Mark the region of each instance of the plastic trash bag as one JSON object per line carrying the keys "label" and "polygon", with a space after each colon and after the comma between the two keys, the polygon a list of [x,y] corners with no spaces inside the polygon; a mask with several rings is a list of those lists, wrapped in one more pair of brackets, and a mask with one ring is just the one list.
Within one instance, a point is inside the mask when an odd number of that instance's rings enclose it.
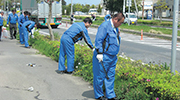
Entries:
{"label": "plastic trash bag", "polygon": [[4,39],[2,38],[7,38],[8,36],[8,30],[7,32],[6,27],[2,27],[2,33],[1,38]]}

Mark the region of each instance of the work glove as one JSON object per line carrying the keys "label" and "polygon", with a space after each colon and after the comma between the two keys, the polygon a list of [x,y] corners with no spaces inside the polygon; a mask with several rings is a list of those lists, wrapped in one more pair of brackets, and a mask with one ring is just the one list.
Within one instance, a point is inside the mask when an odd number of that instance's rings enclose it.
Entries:
{"label": "work glove", "polygon": [[34,38],[34,35],[31,35],[31,38]]}
{"label": "work glove", "polygon": [[95,49],[95,48],[92,49],[94,53]]}
{"label": "work glove", "polygon": [[100,61],[99,62],[103,61],[103,54],[97,54],[96,58]]}

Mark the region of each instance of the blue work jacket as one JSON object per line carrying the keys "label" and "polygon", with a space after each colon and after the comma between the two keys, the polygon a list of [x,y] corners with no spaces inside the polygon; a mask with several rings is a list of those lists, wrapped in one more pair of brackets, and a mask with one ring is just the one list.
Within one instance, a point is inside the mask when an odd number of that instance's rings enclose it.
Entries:
{"label": "blue work jacket", "polygon": [[75,43],[79,41],[80,39],[81,41],[83,37],[85,41],[88,46],[92,49],[94,48],[90,38],[88,35],[88,32],[85,26],[84,22],[79,22],[72,24],[72,25],[69,29],[64,32],[64,34],[66,34],[72,38],[73,39],[74,39],[76,35],[77,38],[74,40],[73,40],[74,42]]}
{"label": "blue work jacket", "polygon": [[18,19],[18,24],[21,28],[22,26],[22,25],[24,22],[29,20],[28,17],[29,16],[24,16],[22,13]]}
{"label": "blue work jacket", "polygon": [[23,24],[23,28],[27,28],[27,29],[29,32],[34,28],[35,24],[35,23],[36,22],[32,21],[28,20],[30,21],[25,21]]}
{"label": "blue work jacket", "polygon": [[112,26],[111,21],[106,21],[104,22],[99,26],[95,41],[95,47],[98,53],[98,54],[102,54],[105,53],[110,55],[114,55],[118,54],[120,46],[120,39],[121,39],[119,35],[118,28],[113,28],[113,24]]}
{"label": "blue work jacket", "polygon": [[4,17],[0,16],[0,26],[3,26],[3,18]]}
{"label": "blue work jacket", "polygon": [[10,13],[7,20],[7,24],[9,24],[9,22],[12,24],[16,24],[18,21],[18,15],[16,14],[11,13],[11,15]]}

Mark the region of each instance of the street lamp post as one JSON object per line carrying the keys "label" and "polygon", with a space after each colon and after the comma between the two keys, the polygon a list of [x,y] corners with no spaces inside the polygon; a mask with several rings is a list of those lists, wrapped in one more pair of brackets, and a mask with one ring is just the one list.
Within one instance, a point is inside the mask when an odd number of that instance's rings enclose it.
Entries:
{"label": "street lamp post", "polygon": [[174,0],[174,4],[173,19],[173,29],[172,38],[172,42],[171,57],[171,73],[172,71],[175,75],[175,71],[176,59],[176,49],[177,37],[177,33],[178,19],[179,4],[179,0]]}
{"label": "street lamp post", "polygon": [[73,0],[71,0],[71,16],[73,13]]}
{"label": "street lamp post", "polygon": [[131,0],[128,0],[129,4],[128,2],[128,27],[130,24],[130,16],[129,18],[130,14],[130,4]]}

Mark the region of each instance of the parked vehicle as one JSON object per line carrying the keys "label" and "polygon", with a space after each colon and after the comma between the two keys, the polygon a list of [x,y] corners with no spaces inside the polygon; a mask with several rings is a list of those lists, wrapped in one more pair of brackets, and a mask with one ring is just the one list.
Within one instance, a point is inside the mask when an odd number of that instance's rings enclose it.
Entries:
{"label": "parked vehicle", "polygon": [[[46,28],[47,24],[49,11],[49,7],[47,3],[43,2],[43,1],[37,4],[37,1],[35,0],[21,0],[22,12],[24,11],[28,11],[31,12],[31,16],[30,18],[37,23],[37,27],[41,27],[45,26]],[[52,4],[52,17],[50,23],[51,27],[56,28],[61,24],[62,14],[62,9],[61,0],[59,1],[61,2],[54,1]]]}
{"label": "parked vehicle", "polygon": [[87,15],[83,12],[81,11],[78,11],[74,12],[74,15]]}
{"label": "parked vehicle", "polygon": [[[130,14],[126,13],[125,17],[126,15],[124,22],[124,23],[128,23],[129,20],[130,22],[130,24],[135,24],[136,25],[137,24],[137,20],[138,20],[136,15],[133,13],[128,13]],[[129,19],[128,17],[129,14]]]}
{"label": "parked vehicle", "polygon": [[94,14],[95,16],[98,12],[97,11],[97,9],[90,9],[88,13],[89,15]]}

